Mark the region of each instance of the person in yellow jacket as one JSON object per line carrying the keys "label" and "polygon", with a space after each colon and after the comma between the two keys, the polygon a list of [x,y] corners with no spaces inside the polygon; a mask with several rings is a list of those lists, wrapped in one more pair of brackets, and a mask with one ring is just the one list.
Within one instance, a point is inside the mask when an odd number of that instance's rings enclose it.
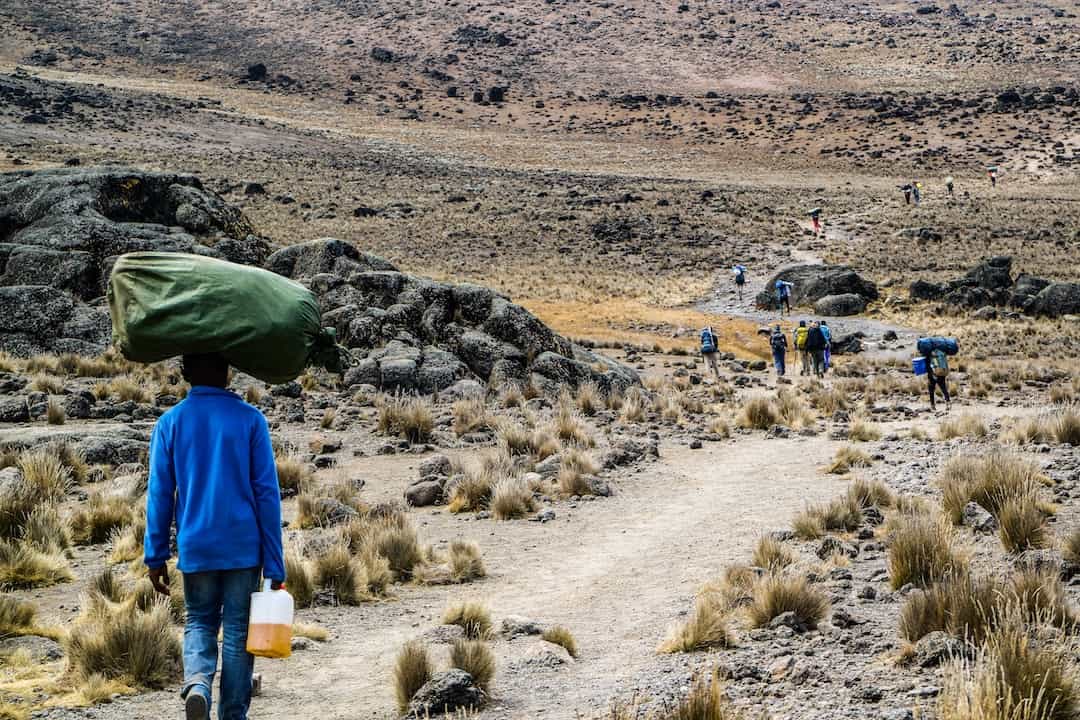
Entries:
{"label": "person in yellow jacket", "polygon": [[793,332],[793,344],[799,358],[800,370],[800,375],[806,375],[810,373],[810,360],[808,352],[806,349],[806,342],[809,330],[805,320],[800,320],[798,325]]}

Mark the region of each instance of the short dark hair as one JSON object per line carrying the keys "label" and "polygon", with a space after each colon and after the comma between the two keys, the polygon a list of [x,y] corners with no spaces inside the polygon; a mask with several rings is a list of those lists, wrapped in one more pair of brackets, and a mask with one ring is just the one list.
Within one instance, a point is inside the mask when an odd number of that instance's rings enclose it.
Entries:
{"label": "short dark hair", "polygon": [[227,373],[229,364],[225,357],[219,353],[203,353],[201,354],[186,354],[182,356],[182,366],[185,373]]}

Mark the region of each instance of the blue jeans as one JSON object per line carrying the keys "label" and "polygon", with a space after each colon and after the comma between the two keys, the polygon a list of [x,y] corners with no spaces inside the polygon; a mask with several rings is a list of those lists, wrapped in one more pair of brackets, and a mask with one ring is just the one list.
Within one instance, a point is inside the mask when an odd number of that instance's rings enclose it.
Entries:
{"label": "blue jeans", "polygon": [[781,351],[772,351],[774,365],[778,375],[781,376],[785,375],[786,370],[785,363],[785,352]]}
{"label": "blue jeans", "polygon": [[183,574],[183,581],[187,619],[184,632],[184,684],[182,695],[185,699],[190,692],[203,693],[210,705],[214,677],[217,670],[219,629],[223,629],[223,645],[221,649],[221,675],[218,720],[246,720],[250,701],[254,659],[246,650],[250,602],[250,595],[258,589],[262,568],[256,568]]}

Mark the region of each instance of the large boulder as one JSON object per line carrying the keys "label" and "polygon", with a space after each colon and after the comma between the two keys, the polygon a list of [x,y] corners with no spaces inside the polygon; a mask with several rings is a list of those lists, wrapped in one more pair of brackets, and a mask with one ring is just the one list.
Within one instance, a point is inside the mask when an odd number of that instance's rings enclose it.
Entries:
{"label": "large boulder", "polygon": [[1022,273],[1016,279],[1011,291],[1011,295],[1009,304],[1016,308],[1026,310],[1034,298],[1047,287],[1051,284],[1050,281],[1043,278]]}
{"label": "large boulder", "polygon": [[775,285],[778,280],[783,280],[792,284],[791,295],[792,306],[815,303],[826,296],[850,294],[858,295],[867,301],[876,300],[879,296],[877,286],[847,266],[816,264],[805,264],[787,267],[775,274],[767,283],[766,289],[756,297],[758,305],[762,307],[772,307],[775,303]]}
{"label": "large boulder", "polygon": [[845,316],[858,315],[865,310],[867,302],[863,296],[851,293],[835,295],[828,295],[818,300],[814,306],[816,314],[827,316]]}
{"label": "large boulder", "polygon": [[984,261],[967,272],[964,278],[966,282],[988,290],[1003,290],[1011,288],[1013,281],[1011,276],[1012,258],[1008,256],[998,256]]}
{"label": "large boulder", "polygon": [[1027,311],[1034,315],[1040,315],[1054,318],[1066,315],[1075,315],[1080,314],[1080,283],[1055,282],[1048,285],[1035,296],[1027,307]]}

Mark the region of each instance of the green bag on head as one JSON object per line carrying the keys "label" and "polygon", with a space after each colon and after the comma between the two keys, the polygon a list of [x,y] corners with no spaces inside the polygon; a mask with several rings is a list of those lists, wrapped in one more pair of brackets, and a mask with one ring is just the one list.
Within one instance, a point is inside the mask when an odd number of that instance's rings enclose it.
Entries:
{"label": "green bag on head", "polygon": [[300,375],[308,366],[317,365],[338,373],[350,362],[348,352],[336,344],[335,330],[322,327],[318,299],[305,286],[266,270],[198,255],[139,251],[119,257],[109,279],[107,294],[113,330],[113,343],[126,359],[137,362],[156,362],[183,354],[221,353],[233,367],[273,385],[288,382]]}

